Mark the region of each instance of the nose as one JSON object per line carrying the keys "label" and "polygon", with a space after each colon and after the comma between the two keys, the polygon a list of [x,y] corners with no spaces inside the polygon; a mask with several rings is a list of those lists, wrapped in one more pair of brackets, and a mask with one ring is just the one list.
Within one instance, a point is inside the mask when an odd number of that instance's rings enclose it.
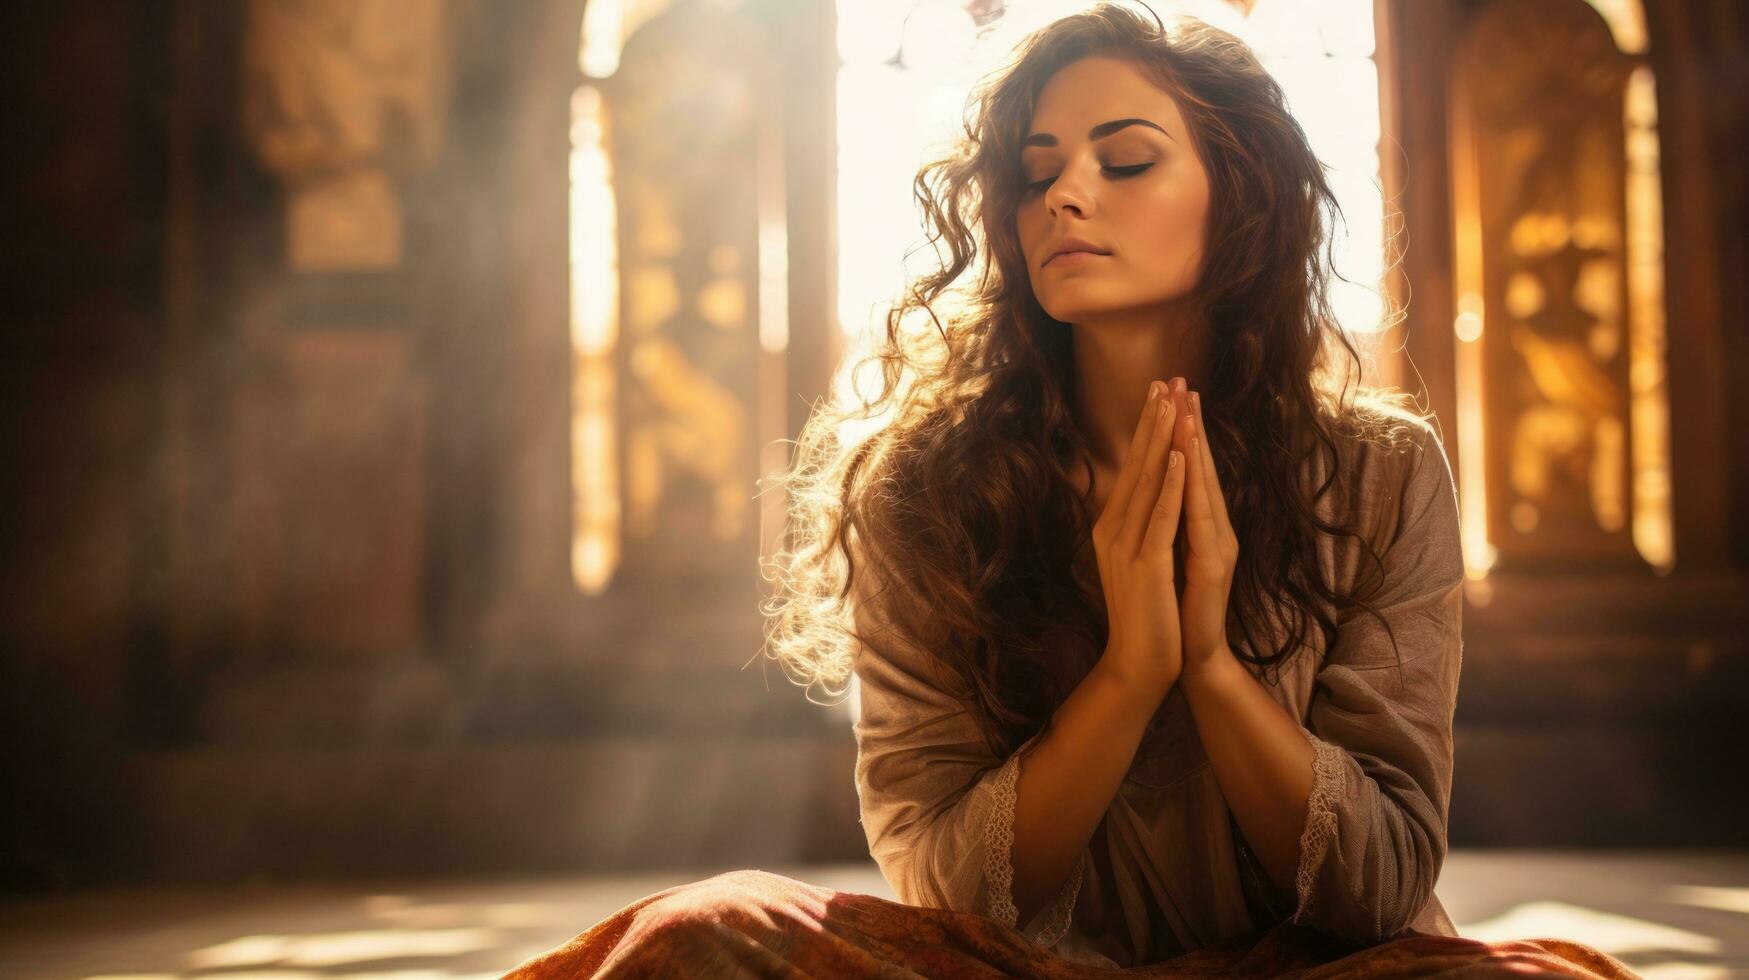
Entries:
{"label": "nose", "polygon": [[1066,166],[1046,190],[1044,200],[1049,214],[1054,217],[1064,208],[1073,208],[1084,218],[1090,213],[1092,201],[1083,184],[1082,165]]}

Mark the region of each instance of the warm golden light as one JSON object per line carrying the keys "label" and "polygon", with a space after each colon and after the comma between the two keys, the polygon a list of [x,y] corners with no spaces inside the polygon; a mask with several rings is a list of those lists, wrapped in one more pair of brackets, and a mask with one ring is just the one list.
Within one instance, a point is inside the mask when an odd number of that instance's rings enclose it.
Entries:
{"label": "warm golden light", "polygon": [[[1454,289],[1458,298],[1453,327],[1456,349],[1454,359],[1460,526],[1467,577],[1474,583],[1484,579],[1497,560],[1497,550],[1489,539],[1487,490],[1484,374],[1482,340],[1486,322],[1486,307],[1483,295],[1483,230],[1480,223],[1475,152],[1471,131],[1459,108],[1451,131],[1453,144]],[[1543,240],[1561,230],[1522,220],[1510,233],[1515,240]],[[1481,605],[1490,592],[1474,589],[1471,597]]]}
{"label": "warm golden light", "polygon": [[[756,163],[758,240],[758,366],[757,421],[760,469],[762,474],[779,473],[788,461],[789,372],[787,355],[790,343],[788,214],[782,136],[769,114],[761,116]],[[785,492],[758,495],[760,554],[775,554],[780,547],[788,505]]]}
{"label": "warm golden light", "polygon": [[[1531,937],[1555,936],[1592,946],[1603,952],[1619,957],[1637,952],[1686,953],[1702,956],[1722,953],[1722,942],[1715,937],[1629,916],[1620,915],[1557,901],[1535,901],[1517,905],[1486,921],[1465,924],[1463,938],[1492,943]],[[1684,973],[1683,976],[1706,975]]]}
{"label": "warm golden light", "polygon": [[1736,913],[1749,914],[1749,887],[1730,887],[1687,885],[1678,885],[1667,888],[1663,897],[1665,901]]}
{"label": "warm golden light", "polygon": [[583,23],[578,65],[587,78],[606,79],[617,71],[625,41],[640,27],[673,5],[673,0],[591,0],[583,6]]}
{"label": "warm golden light", "polygon": [[1587,0],[1601,14],[1607,23],[1618,48],[1626,54],[1644,54],[1646,47],[1646,30],[1642,0]]}
{"label": "warm golden light", "polygon": [[188,954],[189,965],[200,970],[232,969],[254,966],[323,968],[406,957],[432,957],[455,956],[491,948],[499,941],[497,932],[491,929],[462,927],[442,929],[379,929],[300,935],[258,935],[238,938]]}
{"label": "warm golden light", "polygon": [[1465,343],[1474,343],[1480,340],[1482,329],[1482,321],[1479,314],[1466,312],[1458,315],[1454,320],[1454,332],[1457,339]]}
{"label": "warm golden light", "polygon": [[1669,414],[1664,277],[1663,209],[1655,84],[1651,68],[1641,65],[1630,75],[1624,99],[1624,122],[1627,160],[1626,257],[1633,520],[1632,539],[1641,556],[1660,573],[1668,573],[1675,564],[1669,449]]}
{"label": "warm golden light", "polygon": [[569,220],[570,328],[572,354],[571,483],[573,512],[571,566],[575,586],[588,595],[604,591],[620,558],[620,503],[614,360],[618,337],[619,277],[615,199],[611,169],[604,142],[606,126],[605,107],[598,89],[591,84],[578,87],[572,98]]}

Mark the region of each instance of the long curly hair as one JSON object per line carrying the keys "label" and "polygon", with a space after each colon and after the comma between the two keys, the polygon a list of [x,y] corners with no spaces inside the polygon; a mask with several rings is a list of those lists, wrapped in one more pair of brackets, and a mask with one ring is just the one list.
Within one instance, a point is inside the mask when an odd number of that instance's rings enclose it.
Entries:
{"label": "long curly hair", "polygon": [[[1229,603],[1229,640],[1236,655],[1266,674],[1302,646],[1313,628],[1334,640],[1336,610],[1367,606],[1362,587],[1345,596],[1324,580],[1316,546],[1320,534],[1359,538],[1377,584],[1383,563],[1351,521],[1323,519],[1314,507],[1332,488],[1357,438],[1393,443],[1423,418],[1401,392],[1359,386],[1361,357],[1334,318],[1327,296],[1335,255],[1324,218],[1341,214],[1320,164],[1276,83],[1241,39],[1196,19],[1165,22],[1104,2],[1039,29],[1021,42],[1011,63],[972,90],[962,140],[917,173],[913,189],[940,267],[912,281],[886,317],[885,336],[837,382],[800,432],[790,470],[773,476],[789,493],[785,548],[760,564],[777,589],[764,600],[766,652],[801,686],[836,696],[846,690],[859,644],[898,641],[929,651],[941,683],[966,702],[995,751],[1009,751],[1045,723],[1107,643],[1108,625],[1099,587],[1068,574],[1092,533],[1091,490],[1078,492],[1070,467],[1081,466],[1093,486],[1093,455],[1073,414],[1076,380],[1068,325],[1049,316],[1032,292],[1014,218],[1026,179],[1017,162],[1039,92],[1058,69],[1090,54],[1128,59],[1178,101],[1210,180],[1209,238],[1197,293],[1209,325],[1207,375],[1199,380],[1209,441],[1241,546]],[[870,366],[879,367],[879,391],[869,398],[858,383]],[[1264,626],[1281,622],[1284,640]]]}

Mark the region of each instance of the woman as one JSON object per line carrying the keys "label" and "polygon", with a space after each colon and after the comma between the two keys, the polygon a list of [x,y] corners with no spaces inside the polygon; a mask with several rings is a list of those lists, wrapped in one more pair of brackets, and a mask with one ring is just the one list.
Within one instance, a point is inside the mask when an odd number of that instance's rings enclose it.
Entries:
{"label": "woman", "polygon": [[[1327,308],[1329,187],[1278,87],[1238,39],[1190,19],[1170,30],[1123,7],[1104,5],[1037,31],[978,97],[976,121],[958,152],[923,169],[915,187],[945,260],[888,318],[880,395],[853,412],[821,408],[804,431],[792,482],[792,550],[783,556],[771,651],[799,682],[838,691],[853,670],[860,681],[856,779],[871,852],[903,904],[831,891],[762,872],[736,872],[651,895],[522,969],[525,977],[667,970],[684,975],[1094,975],[1115,966],[1166,977],[1216,971],[1280,976],[1320,966],[1345,974],[1418,975],[1444,969],[1631,977],[1618,961],[1559,939],[1490,945],[1459,939],[1433,890],[1446,850],[1463,574],[1453,480],[1438,438],[1400,399],[1348,387],[1357,359]],[[940,324],[931,304],[980,264],[962,313]],[[905,316],[921,309],[934,329],[907,330]],[[853,446],[844,435],[860,423],[874,433]]]}

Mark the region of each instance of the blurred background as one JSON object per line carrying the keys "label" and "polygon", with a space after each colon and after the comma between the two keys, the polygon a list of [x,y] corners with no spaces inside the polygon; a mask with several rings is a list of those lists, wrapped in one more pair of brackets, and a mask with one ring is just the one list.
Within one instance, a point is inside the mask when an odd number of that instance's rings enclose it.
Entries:
{"label": "blurred background", "polygon": [[[646,893],[732,867],[759,867],[891,898],[867,856],[855,798],[849,704],[814,705],[762,656],[760,557],[782,545],[784,499],[761,483],[909,276],[927,268],[910,177],[958,131],[968,89],[1031,30],[1088,5],[1068,0],[70,0],[5,5],[0,22],[9,105],[0,484],[0,795],[0,972],[7,976],[493,976]],[[1469,584],[1449,858],[1438,890],[1468,936],[1557,935],[1595,943],[1655,977],[1716,977],[1749,970],[1749,640],[1749,167],[1749,12],[1736,0],[1159,0],[1240,34],[1281,81],[1343,200],[1337,307],[1374,380],[1424,395],[1459,478]]]}

